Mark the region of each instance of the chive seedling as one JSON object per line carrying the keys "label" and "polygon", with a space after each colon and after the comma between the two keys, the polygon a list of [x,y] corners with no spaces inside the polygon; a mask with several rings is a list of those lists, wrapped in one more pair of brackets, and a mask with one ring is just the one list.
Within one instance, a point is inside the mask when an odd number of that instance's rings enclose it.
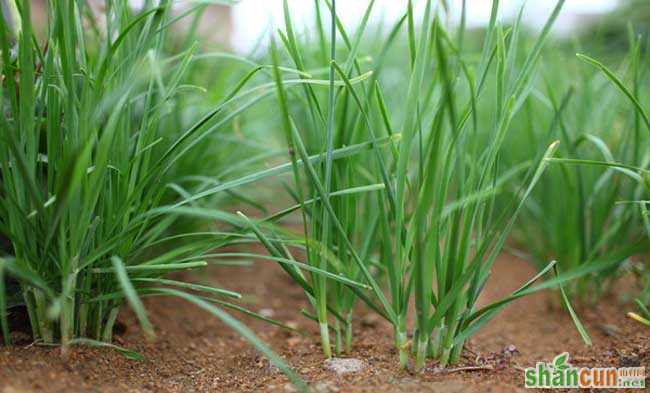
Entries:
{"label": "chive seedling", "polygon": [[[30,1],[17,2],[20,18],[14,25],[0,24],[1,83],[0,88],[0,179],[0,233],[11,241],[10,255],[0,255],[0,327],[5,343],[11,342],[7,315],[17,293],[4,285],[8,276],[19,281],[21,302],[26,307],[34,341],[62,344],[63,351],[70,345],[85,344],[116,348],[133,359],[138,355],[110,344],[114,324],[123,303],[130,304],[147,338],[155,334],[140,297],[162,295],[180,297],[213,314],[247,339],[304,390],[304,382],[253,333],[221,308],[233,310],[278,324],[228,301],[242,297],[239,293],[203,285],[163,278],[167,273],[206,266],[207,251],[236,242],[242,234],[227,232],[179,232],[174,225],[179,216],[197,217],[194,210],[182,207],[217,192],[200,182],[196,188],[185,185],[188,167],[179,164],[191,149],[202,142],[219,128],[272,92],[273,84],[242,90],[260,68],[250,72],[204,116],[181,132],[166,118],[186,110],[178,99],[188,86],[183,84],[197,47],[190,43],[178,55],[168,56],[166,32],[179,18],[170,18],[171,1],[162,1],[155,7],[148,0],[140,10],[132,10],[127,2],[108,2],[101,25],[86,2],[49,2],[47,40],[42,46],[32,33]],[[217,218],[232,223],[232,217],[221,213]],[[185,15],[198,11],[206,5],[198,4]],[[4,7],[0,7],[0,19],[5,20]],[[246,183],[245,177],[228,183]]]}
{"label": "chive seedling", "polygon": [[[321,104],[322,94],[309,84],[304,87],[301,99],[290,95],[279,77],[279,52],[273,43],[272,54],[284,133],[294,169],[294,185],[290,190],[302,212],[302,220],[311,219],[311,230],[304,226],[304,250],[311,266],[326,252],[328,262],[317,267],[372,287],[370,295],[358,286],[332,287],[337,296],[325,305],[310,297],[317,315],[306,314],[322,324],[328,313],[335,321],[336,343],[340,342],[337,323],[350,323],[352,306],[357,298],[392,324],[402,367],[408,362],[407,322],[410,299],[415,299],[416,314],[413,344],[416,354],[416,368],[421,369],[427,356],[437,358],[443,366],[458,361],[465,341],[509,302],[532,292],[559,285],[586,272],[577,270],[534,286],[534,282],[555,267],[554,261],[509,297],[476,310],[476,302],[489,277],[491,266],[502,248],[520,210],[559,144],[554,142],[532,162],[504,171],[499,167],[500,153],[513,119],[528,97],[533,81],[533,73],[544,42],[564,2],[560,0],[532,48],[519,65],[517,53],[521,14],[513,29],[506,32],[496,23],[498,1],[495,5],[477,69],[467,63],[428,2],[417,34],[411,2],[388,36],[368,80],[353,84],[353,75],[362,76],[358,54],[366,17],[351,40],[341,23],[336,23],[343,43],[350,53],[344,65],[330,60],[330,82],[327,105]],[[403,107],[387,104],[380,73],[394,37],[407,26],[410,71]],[[308,58],[296,38],[285,1],[285,32],[279,33],[293,66],[306,73]],[[329,152],[366,140],[375,147],[369,154],[359,154],[335,162],[334,190],[325,185]],[[354,176],[384,186],[376,193],[356,193],[329,199],[329,195],[346,190]],[[495,198],[514,177],[526,171],[527,178],[505,208],[498,210]],[[488,130],[479,129],[478,120],[484,109],[487,94],[497,107]],[[325,168],[309,164],[308,154],[322,152]],[[335,105],[331,100],[334,75],[342,82]],[[380,149],[377,142],[388,135],[399,144]],[[282,240],[267,247],[271,254],[281,252]],[[390,297],[385,296],[378,282],[387,280]],[[402,118],[401,133],[396,134],[393,119]],[[497,88],[490,90],[486,87],[493,72]],[[303,187],[308,191],[316,206],[306,203]],[[335,106],[337,122],[325,119]],[[330,340],[323,327],[321,335],[324,346]],[[338,21],[333,4],[327,3],[334,20]],[[305,165],[300,167],[293,155],[297,154]]]}
{"label": "chive seedling", "polygon": [[[620,203],[620,201],[642,199],[644,191],[641,182],[625,175],[629,170],[613,167],[577,166],[553,166],[541,181],[543,186],[530,197],[516,233],[517,239],[530,250],[532,260],[541,268],[548,258],[557,258],[560,269],[564,271],[608,261],[612,263],[608,268],[577,280],[568,286],[569,293],[584,301],[595,301],[610,287],[613,280],[621,274],[621,268],[629,258],[650,250],[650,245],[642,227],[641,211]],[[650,125],[647,114],[639,101],[643,62],[639,40],[631,37],[628,58],[632,88],[627,88],[621,79],[600,62],[587,56],[578,54],[579,59],[601,71],[592,77],[587,66],[576,68],[563,68],[569,76],[551,69],[546,73],[547,96],[529,105],[524,121],[531,125],[532,137],[538,140],[559,137],[563,145],[558,154],[561,158],[608,162],[624,162],[634,166],[644,166],[648,159],[643,153],[650,134]],[[569,78],[580,81],[576,87],[559,100],[554,89],[558,76],[560,81]],[[543,104],[556,113],[548,131],[535,126],[540,113],[547,111]],[[621,98],[635,111],[633,116],[609,109],[617,106]],[[550,189],[569,191],[551,195],[545,191]],[[518,153],[512,144],[508,154]],[[620,92],[614,91],[608,86],[615,86]],[[596,96],[600,97],[597,103],[593,100]]]}

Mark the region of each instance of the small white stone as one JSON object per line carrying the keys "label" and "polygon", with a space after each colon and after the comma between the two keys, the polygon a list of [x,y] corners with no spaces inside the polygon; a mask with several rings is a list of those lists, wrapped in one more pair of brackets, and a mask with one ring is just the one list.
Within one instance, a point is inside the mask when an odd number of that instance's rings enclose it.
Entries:
{"label": "small white stone", "polygon": [[284,385],[284,392],[287,393],[297,393],[298,391],[294,385],[290,383],[288,383]]}
{"label": "small white stone", "polygon": [[357,372],[363,370],[366,365],[362,360],[354,358],[333,358],[325,360],[324,364],[326,369],[334,372],[339,376],[344,374]]}
{"label": "small white stone", "polygon": [[275,314],[274,310],[269,308],[263,308],[259,310],[259,314],[262,316],[266,318],[270,318],[274,316]]}
{"label": "small white stone", "polygon": [[340,392],[340,389],[332,384],[328,382],[321,382],[323,381],[316,383],[312,388],[313,393],[336,393]]}

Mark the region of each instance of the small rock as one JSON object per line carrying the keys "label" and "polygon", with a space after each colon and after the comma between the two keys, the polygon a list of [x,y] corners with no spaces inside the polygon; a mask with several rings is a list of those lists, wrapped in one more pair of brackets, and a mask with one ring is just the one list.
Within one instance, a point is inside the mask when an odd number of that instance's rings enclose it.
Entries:
{"label": "small rock", "polygon": [[314,393],[337,393],[341,390],[340,389],[332,384],[327,382],[322,381],[317,383],[313,386],[311,391]]}
{"label": "small rock", "polygon": [[327,370],[335,372],[339,376],[344,374],[357,372],[363,370],[366,365],[362,360],[354,358],[333,358],[325,360],[324,365]]}
{"label": "small rock", "polygon": [[509,345],[508,345],[503,349],[503,353],[505,354],[512,355],[518,353],[520,353],[519,352],[515,345],[511,344]]}
{"label": "small rock", "polygon": [[258,313],[262,316],[266,318],[271,318],[275,315],[275,311],[273,309],[267,308],[262,308],[264,309],[260,309]]}
{"label": "small rock", "polygon": [[611,324],[599,324],[598,327],[604,334],[611,337],[615,337],[619,335],[620,333],[620,329],[618,326]]}
{"label": "small rock", "polygon": [[639,357],[635,355],[631,355],[633,356],[622,356],[619,361],[619,367],[638,367],[641,365]]}
{"label": "small rock", "polygon": [[297,336],[287,339],[287,344],[289,348],[292,348],[302,342],[302,338],[298,336]]}
{"label": "small rock", "polygon": [[297,393],[298,391],[294,385],[290,383],[288,383],[284,385],[284,392],[287,393]]}
{"label": "small rock", "polygon": [[418,381],[412,378],[406,377],[395,381],[395,383],[399,384],[400,385],[416,385]]}
{"label": "small rock", "polygon": [[433,374],[442,374],[446,372],[447,370],[446,368],[437,366],[432,366],[434,367],[428,367],[424,369],[425,372],[429,372]]}
{"label": "small rock", "polygon": [[376,327],[379,321],[379,317],[375,314],[366,314],[361,320],[361,325],[365,327]]}

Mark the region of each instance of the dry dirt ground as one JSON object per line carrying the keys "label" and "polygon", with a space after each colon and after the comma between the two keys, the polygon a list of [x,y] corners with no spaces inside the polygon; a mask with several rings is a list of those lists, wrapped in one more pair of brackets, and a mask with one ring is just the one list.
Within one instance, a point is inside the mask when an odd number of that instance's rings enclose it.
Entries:
{"label": "dry dirt ground", "polygon": [[[324,368],[315,325],[298,313],[305,305],[304,294],[292,284],[281,269],[269,262],[260,262],[254,267],[213,267],[207,273],[214,284],[248,294],[246,304],[250,309],[273,314],[273,318],[297,325],[313,334],[304,337],[247,317],[241,317],[318,392],[524,392],[522,369],[539,361],[548,361],[561,352],[570,351],[572,364],[585,366],[608,365],[650,365],[650,331],[624,317],[628,306],[611,296],[596,306],[579,308],[579,312],[594,341],[592,348],[584,346],[568,314],[549,308],[549,293],[542,293],[520,299],[507,308],[472,339],[458,368],[442,372],[431,362],[423,373],[415,374],[398,368],[389,325],[360,309],[355,323],[353,352],[343,356],[362,359],[367,366],[362,371],[340,377]],[[144,361],[130,361],[115,351],[95,348],[73,348],[68,358],[61,358],[59,349],[30,345],[25,334],[14,334],[23,342],[13,347],[0,347],[0,393],[35,392],[293,392],[286,379],[235,333],[209,314],[176,298],[148,298],[146,304],[157,333],[157,341],[145,342],[132,314],[127,310],[121,314],[116,344],[138,351],[146,357]],[[514,257],[504,254],[497,261],[492,279],[481,300],[485,302],[504,296],[527,280],[534,273],[528,265]],[[192,279],[193,273],[187,273],[185,278]]]}

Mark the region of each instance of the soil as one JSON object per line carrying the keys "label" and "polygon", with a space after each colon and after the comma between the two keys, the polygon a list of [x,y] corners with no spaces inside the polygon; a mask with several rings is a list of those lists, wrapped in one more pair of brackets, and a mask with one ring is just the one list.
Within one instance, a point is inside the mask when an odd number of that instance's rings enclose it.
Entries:
{"label": "soil", "polygon": [[[571,354],[570,363],[582,366],[650,365],[650,330],[624,317],[629,305],[614,297],[606,297],[599,305],[577,309],[594,342],[593,347],[584,346],[567,313],[549,307],[552,293],[541,293],[520,299],[509,306],[471,340],[459,366],[442,371],[431,361],[422,374],[399,369],[390,326],[359,307],[354,332],[354,346],[351,353],[341,356],[362,359],[368,366],[359,372],[338,376],[325,368],[315,324],[298,313],[306,304],[302,291],[294,286],[277,265],[259,261],[255,267],[214,267],[207,272],[214,284],[248,294],[245,305],[253,310],[273,313],[273,318],[298,326],[312,334],[305,337],[245,316],[237,315],[289,363],[317,392],[524,392],[521,368],[531,366],[537,361],[549,361],[557,354],[567,351]],[[143,361],[130,360],[112,350],[82,347],[74,347],[66,358],[61,357],[60,349],[29,344],[26,334],[14,333],[15,338],[24,337],[21,345],[0,348],[0,393],[37,392],[294,392],[287,379],[237,335],[218,320],[200,309],[174,298],[148,298],[145,303],[156,329],[157,339],[153,342],[145,341],[132,314],[126,309],[120,314],[116,344],[138,351],[146,357]],[[533,274],[531,267],[515,257],[505,254],[496,261],[492,279],[482,296],[482,302],[498,299],[519,286]],[[195,273],[185,273],[186,280],[207,276]]]}

